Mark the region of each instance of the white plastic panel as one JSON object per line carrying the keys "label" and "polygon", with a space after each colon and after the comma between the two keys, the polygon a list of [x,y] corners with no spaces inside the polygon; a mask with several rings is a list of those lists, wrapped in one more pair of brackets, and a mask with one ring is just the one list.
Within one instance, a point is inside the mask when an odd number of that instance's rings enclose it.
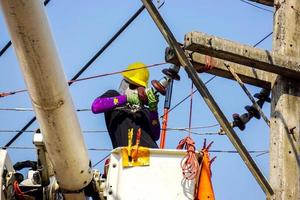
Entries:
{"label": "white plastic panel", "polygon": [[3,187],[5,187],[1,184],[3,184],[3,176],[2,178],[4,170],[7,170],[8,172],[12,172],[14,171],[12,163],[10,159],[6,150],[4,150],[0,149],[0,191],[1,195],[0,196],[0,200],[6,200],[6,199],[3,192]]}
{"label": "white plastic panel", "polygon": [[194,199],[194,181],[188,181],[183,178],[180,162],[185,155],[187,151],[179,150],[172,150],[150,149],[150,166],[142,166],[126,168],[122,168],[122,160],[120,148],[118,148],[112,151],[111,159],[109,169],[106,186],[108,200],[179,200]]}

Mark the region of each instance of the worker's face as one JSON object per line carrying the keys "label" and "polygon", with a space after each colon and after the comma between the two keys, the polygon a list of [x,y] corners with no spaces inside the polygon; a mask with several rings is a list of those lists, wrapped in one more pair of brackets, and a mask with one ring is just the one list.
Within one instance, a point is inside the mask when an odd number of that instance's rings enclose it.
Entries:
{"label": "worker's face", "polygon": [[119,89],[119,92],[124,95],[128,95],[133,93],[137,93],[137,88],[140,86],[138,86],[127,81],[128,80],[123,79],[121,82]]}

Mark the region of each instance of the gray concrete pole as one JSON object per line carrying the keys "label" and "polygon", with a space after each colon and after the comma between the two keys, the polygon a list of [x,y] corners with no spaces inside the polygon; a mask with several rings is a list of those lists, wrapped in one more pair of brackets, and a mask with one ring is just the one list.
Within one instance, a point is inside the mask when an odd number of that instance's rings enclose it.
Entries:
{"label": "gray concrete pole", "polygon": [[[271,121],[270,142],[270,182],[275,193],[274,199],[279,200],[300,200],[300,161],[299,163],[300,142],[300,81],[281,76],[277,76],[272,85]],[[300,57],[300,0],[275,0],[274,4],[276,9],[274,19],[273,50],[275,53],[287,56]]]}

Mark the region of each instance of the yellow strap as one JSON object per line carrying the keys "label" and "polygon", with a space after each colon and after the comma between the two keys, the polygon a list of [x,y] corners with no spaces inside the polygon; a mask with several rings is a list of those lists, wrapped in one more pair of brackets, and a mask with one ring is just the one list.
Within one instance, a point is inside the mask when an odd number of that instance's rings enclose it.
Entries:
{"label": "yellow strap", "polygon": [[144,147],[140,146],[138,148],[137,155],[137,159],[131,159],[130,161],[129,157],[131,157],[131,152],[132,150],[136,150],[136,145],[130,148],[128,147],[124,147],[121,149],[122,155],[122,166],[125,167],[142,166],[149,166],[150,164],[150,152],[149,148]]}

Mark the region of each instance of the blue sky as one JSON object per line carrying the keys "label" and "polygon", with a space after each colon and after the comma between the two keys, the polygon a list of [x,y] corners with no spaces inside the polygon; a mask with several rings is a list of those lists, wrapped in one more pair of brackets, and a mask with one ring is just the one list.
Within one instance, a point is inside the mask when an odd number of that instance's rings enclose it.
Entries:
{"label": "blue sky", "polygon": [[[73,77],[88,60],[94,55],[119,28],[141,5],[141,1],[120,1],[114,0],[106,1],[88,0],[90,1],[52,0],[46,8],[53,35],[67,79]],[[170,1],[166,0],[164,5],[159,11],[179,42],[183,42],[184,35],[191,31],[199,31],[218,36],[245,44],[252,45],[272,31],[272,18],[273,14],[256,8],[237,0],[188,0],[182,1],[176,0]],[[149,65],[164,62],[164,52],[167,44],[147,12],[143,12],[130,26],[90,67],[81,77],[86,77],[125,69],[127,65],[133,62],[141,61]],[[216,155],[218,159],[212,164],[213,180],[216,198],[224,200],[243,200],[264,199],[264,194],[241,159],[238,154],[220,153],[211,153],[212,156]],[[207,85],[210,91],[226,116],[231,122],[233,113],[244,113],[244,106],[252,104],[236,82],[218,77]],[[118,88],[122,75],[114,75],[96,79],[74,83],[70,88],[75,107],[79,109],[90,108],[93,99],[109,89]],[[9,48],[0,58],[0,92],[17,90],[26,88],[13,48]],[[253,119],[247,126],[246,130],[242,132],[235,129],[248,150],[268,150],[269,142],[269,130],[263,120]],[[0,111],[0,130],[19,130],[34,116],[33,112]],[[218,123],[198,93],[194,97],[192,126],[204,126]],[[169,128],[188,127],[189,104],[189,99],[169,113]],[[82,130],[105,130],[104,118],[102,114],[95,115],[90,112],[77,112]],[[226,136],[212,135],[199,136],[192,135],[199,150],[205,137],[209,141],[215,141],[211,150],[235,150]],[[190,93],[191,82],[183,70],[180,70],[181,81],[174,83],[172,105],[176,104]],[[88,148],[111,149],[111,144],[107,133],[84,133],[85,141]],[[27,93],[21,93],[0,99],[0,108],[32,107]],[[35,159],[35,150],[8,149],[13,162],[29,159]],[[168,132],[166,144],[167,148],[176,148],[178,142],[186,136],[187,132],[177,131]],[[253,158],[267,178],[269,173],[268,154],[256,157],[254,153]],[[10,38],[1,12],[0,17],[0,49],[10,40]],[[18,147],[32,147],[32,133],[25,133],[11,146]],[[94,164],[109,153],[108,152],[98,151],[89,151],[90,158]],[[169,65],[150,69],[150,79],[160,79],[163,75],[160,71]],[[0,133],[0,146],[4,146],[12,137],[16,133]],[[257,47],[271,50],[272,38],[267,39]],[[217,132],[219,127],[196,130],[200,133]],[[164,97],[160,96],[159,112],[162,116]],[[259,92],[260,88],[247,85],[252,94]],[[210,74],[199,74],[203,81],[210,79]],[[270,111],[270,105],[266,104],[263,110],[269,117]],[[37,122],[27,130],[35,130],[38,126]],[[102,170],[102,164],[96,167]]]}

